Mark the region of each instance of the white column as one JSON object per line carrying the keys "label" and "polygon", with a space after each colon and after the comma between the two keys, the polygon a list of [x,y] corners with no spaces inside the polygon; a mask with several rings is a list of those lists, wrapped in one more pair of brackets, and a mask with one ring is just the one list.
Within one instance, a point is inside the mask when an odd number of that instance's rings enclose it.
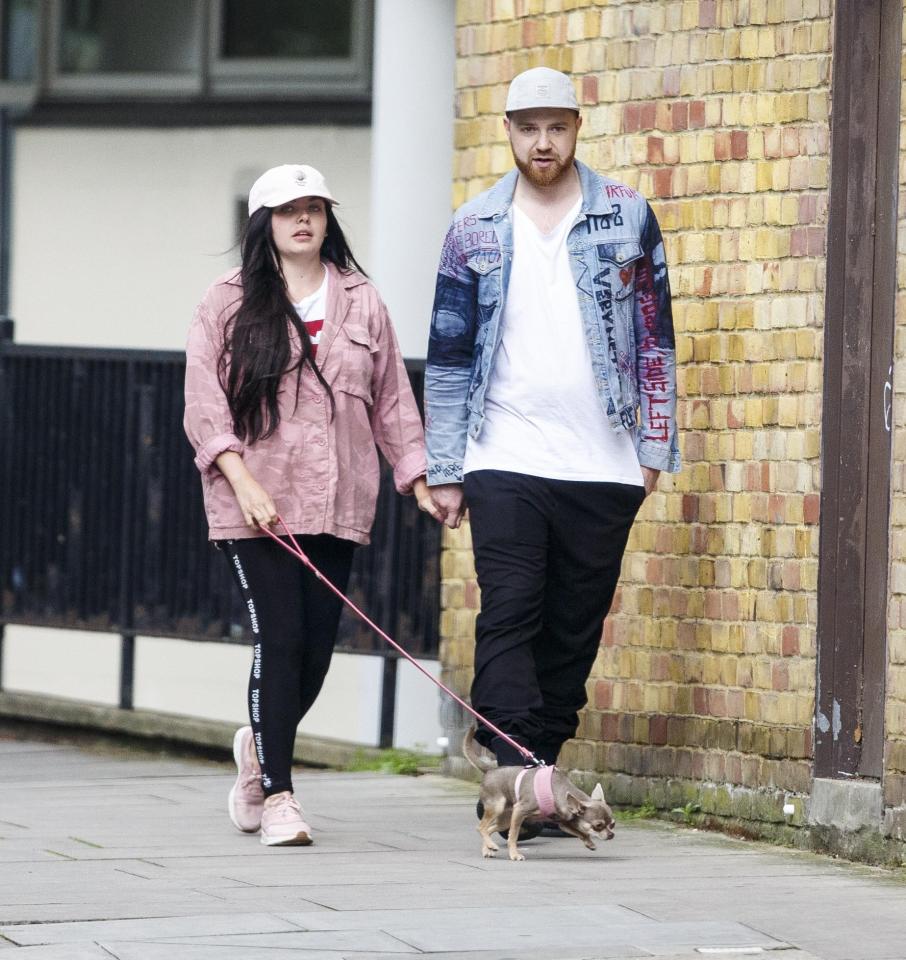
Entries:
{"label": "white column", "polygon": [[375,11],[372,150],[372,187],[369,271],[389,309],[405,357],[425,357],[438,258],[451,213],[454,104],[455,32],[455,0],[377,0]]}

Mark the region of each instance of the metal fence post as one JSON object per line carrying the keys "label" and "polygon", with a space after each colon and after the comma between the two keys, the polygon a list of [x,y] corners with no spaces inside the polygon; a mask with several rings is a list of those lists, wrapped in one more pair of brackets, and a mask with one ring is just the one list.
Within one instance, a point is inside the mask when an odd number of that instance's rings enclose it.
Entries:
{"label": "metal fence post", "polygon": [[[0,314],[0,350],[4,344],[13,342],[14,337],[14,321],[9,317]],[[0,692],[3,688],[3,665],[5,624],[0,620]],[[3,375],[3,371],[0,367],[0,379]],[[2,389],[0,389],[0,396],[2,396]]]}

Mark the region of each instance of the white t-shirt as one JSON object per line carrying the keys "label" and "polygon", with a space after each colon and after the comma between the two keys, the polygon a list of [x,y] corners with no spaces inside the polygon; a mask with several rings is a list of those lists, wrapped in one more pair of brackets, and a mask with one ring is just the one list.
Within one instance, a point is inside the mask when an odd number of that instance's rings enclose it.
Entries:
{"label": "white t-shirt", "polygon": [[323,282],[316,291],[299,301],[292,303],[300,318],[306,326],[312,346],[312,357],[316,356],[324,321],[326,317],[329,271],[325,269]]}
{"label": "white t-shirt", "polygon": [[479,439],[468,437],[463,472],[496,469],[555,479],[643,484],[632,431],[615,432],[606,417],[598,396],[565,240],[581,206],[581,198],[552,232],[544,235],[514,203],[511,209],[514,245],[512,270],[502,317],[502,333],[485,399],[485,419]]}

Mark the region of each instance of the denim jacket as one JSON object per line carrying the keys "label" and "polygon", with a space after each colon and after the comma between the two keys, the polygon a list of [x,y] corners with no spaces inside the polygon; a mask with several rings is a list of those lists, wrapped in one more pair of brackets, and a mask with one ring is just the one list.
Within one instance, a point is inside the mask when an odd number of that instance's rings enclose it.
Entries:
{"label": "denim jacket", "polygon": [[[568,254],[602,410],[615,430],[634,429],[640,465],[678,473],[681,463],[677,439],[675,345],[665,253],[659,226],[649,204],[635,191],[576,162],[582,193],[582,207],[567,237]],[[426,366],[425,389],[428,484],[461,482],[467,435],[478,438],[483,425],[485,397],[502,331],[502,318],[514,254],[510,211],[518,175],[514,169],[488,190],[457,210],[445,239],[438,272]],[[556,355],[551,356],[551,376],[556,376]]]}

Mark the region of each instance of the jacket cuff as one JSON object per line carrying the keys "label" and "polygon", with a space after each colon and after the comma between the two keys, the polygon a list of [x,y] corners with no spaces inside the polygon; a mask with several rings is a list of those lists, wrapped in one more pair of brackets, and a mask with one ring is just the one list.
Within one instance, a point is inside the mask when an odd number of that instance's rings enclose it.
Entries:
{"label": "jacket cuff", "polygon": [[433,486],[451,483],[463,483],[463,460],[445,460],[443,461],[432,461],[428,466],[426,478],[429,486]]}
{"label": "jacket cuff", "polygon": [[401,494],[411,494],[413,484],[416,479],[426,474],[426,461],[424,452],[420,449],[408,453],[394,466],[393,473],[396,490]]}
{"label": "jacket cuff", "polygon": [[233,433],[224,433],[208,440],[198,448],[194,462],[200,472],[204,473],[211,469],[216,459],[224,452],[232,451],[241,455],[244,451],[244,445]]}
{"label": "jacket cuff", "polygon": [[659,444],[650,443],[643,440],[639,444],[637,452],[640,465],[648,468],[670,473],[679,473],[683,467],[679,452]]}

